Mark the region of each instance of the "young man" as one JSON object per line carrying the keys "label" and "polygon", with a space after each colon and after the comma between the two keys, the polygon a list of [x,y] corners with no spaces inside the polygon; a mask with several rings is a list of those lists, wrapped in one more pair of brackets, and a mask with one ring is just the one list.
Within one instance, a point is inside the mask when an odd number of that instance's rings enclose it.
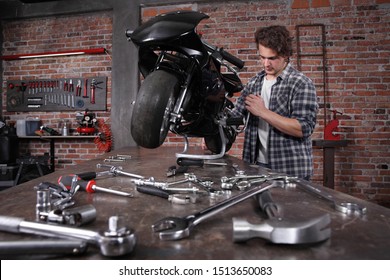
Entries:
{"label": "young man", "polygon": [[292,39],[287,29],[283,26],[272,26],[258,29],[255,33],[255,38],[263,70],[250,80],[238,98],[234,113],[243,116],[250,114],[245,135],[243,155],[243,160],[250,163],[256,163],[270,168],[275,171],[284,173],[301,178],[309,180],[313,172],[312,143],[310,138],[315,126],[318,107],[316,92],[312,81],[302,73],[293,68],[290,63],[290,58],[292,54]]}

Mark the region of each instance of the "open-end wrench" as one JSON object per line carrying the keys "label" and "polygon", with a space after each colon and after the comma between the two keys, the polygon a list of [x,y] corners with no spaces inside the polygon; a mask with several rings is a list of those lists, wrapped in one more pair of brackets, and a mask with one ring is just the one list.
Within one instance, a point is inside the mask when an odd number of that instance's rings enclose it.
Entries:
{"label": "open-end wrench", "polygon": [[320,189],[320,188],[314,186],[308,182],[300,179],[293,179],[294,183],[300,188],[312,194],[316,195],[325,200],[331,203],[334,209],[348,215],[356,214],[361,215],[365,215],[367,211],[367,208],[357,203],[353,203],[349,202],[341,201],[333,197],[333,196],[325,187]]}
{"label": "open-end wrench", "polygon": [[74,228],[65,226],[53,225],[41,223],[25,221],[23,218],[12,217],[8,216],[0,216],[0,231],[19,233],[24,233],[47,236],[52,237],[74,239],[83,240],[100,248],[101,255],[112,257],[113,256],[120,256],[128,254],[132,252],[136,242],[135,234],[133,230],[126,227],[118,227],[119,220],[119,216],[113,216],[109,218],[109,230],[102,232],[97,232],[89,230]]}
{"label": "open-end wrench", "polygon": [[158,221],[152,225],[153,232],[158,232],[161,240],[176,240],[185,238],[189,236],[191,231],[196,225],[214,215],[220,212],[261,192],[271,188],[277,187],[281,187],[285,184],[280,181],[274,181],[265,186],[260,185],[252,188],[242,193],[222,201],[214,205],[194,214],[192,214],[182,218],[178,217],[168,217]]}

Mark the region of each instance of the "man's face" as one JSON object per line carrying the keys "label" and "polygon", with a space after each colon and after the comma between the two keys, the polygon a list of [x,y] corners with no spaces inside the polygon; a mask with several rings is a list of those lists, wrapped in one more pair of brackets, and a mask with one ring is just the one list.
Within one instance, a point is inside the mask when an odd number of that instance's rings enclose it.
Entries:
{"label": "man's face", "polygon": [[274,78],[275,78],[283,71],[285,67],[287,62],[287,58],[278,55],[277,52],[269,48],[263,46],[259,44],[258,47],[259,51],[260,61],[262,64],[267,75],[267,77]]}

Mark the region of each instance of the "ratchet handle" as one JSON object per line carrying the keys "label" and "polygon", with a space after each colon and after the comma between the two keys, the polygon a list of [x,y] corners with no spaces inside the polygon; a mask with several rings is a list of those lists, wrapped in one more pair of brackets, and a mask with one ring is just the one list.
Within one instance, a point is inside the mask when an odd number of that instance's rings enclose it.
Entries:
{"label": "ratchet handle", "polygon": [[137,191],[143,193],[152,195],[160,197],[167,199],[168,199],[170,194],[168,192],[153,186],[147,186],[143,185],[145,186],[137,186]]}
{"label": "ratchet handle", "polygon": [[6,216],[0,216],[0,231],[11,232],[15,233],[19,233],[20,231],[20,224],[25,220],[22,218]]}
{"label": "ratchet handle", "polygon": [[87,242],[80,240],[43,240],[35,241],[6,241],[0,242],[0,255],[15,255],[38,254],[40,255],[45,254],[66,254],[77,255],[85,253],[87,249]]}

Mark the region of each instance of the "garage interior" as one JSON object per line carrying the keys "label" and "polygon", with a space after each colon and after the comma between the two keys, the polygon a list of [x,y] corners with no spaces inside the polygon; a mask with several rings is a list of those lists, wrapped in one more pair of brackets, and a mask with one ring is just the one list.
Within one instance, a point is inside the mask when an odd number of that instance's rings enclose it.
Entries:
{"label": "garage interior", "polygon": [[[212,1],[138,0],[63,1],[37,0],[0,0],[1,85],[2,91],[0,118],[7,126],[0,128],[1,142],[1,165],[0,196],[9,203],[0,208],[0,215],[21,215],[30,220],[36,219],[33,209],[18,210],[14,194],[21,195],[26,188],[31,191],[27,200],[32,205],[36,205],[36,194],[32,187],[50,179],[55,184],[57,176],[93,171],[98,163],[119,164],[126,171],[166,181],[166,169],[175,163],[175,152],[183,150],[183,138],[170,132],[162,147],[149,151],[138,148],[130,132],[132,109],[141,81],[138,65],[138,50],[125,36],[126,30],[133,30],[142,23],[160,14],[181,10],[199,11],[210,16],[197,26],[203,38],[214,45],[222,47],[245,62],[245,67],[238,73],[244,84],[260,70],[253,35],[257,27],[277,24],[286,25],[294,37],[294,51],[292,63],[315,82],[320,107],[315,131],[313,135],[314,175],[311,180],[315,184],[332,190],[334,197],[341,197],[367,205],[369,220],[377,236],[376,254],[363,246],[353,249],[353,240],[347,241],[347,234],[334,237],[341,244],[346,243],[347,259],[388,259],[390,244],[384,238],[389,232],[388,228],[380,229],[379,223],[389,223],[390,191],[390,127],[389,123],[390,99],[389,88],[390,42],[389,38],[390,0],[351,1],[345,0]],[[55,100],[49,106],[34,99],[34,87],[48,93],[71,86],[77,90],[78,84],[91,85],[92,80],[96,85],[95,99],[81,88],[79,102],[74,103],[71,99]],[[242,257],[241,253],[233,254],[227,250],[235,250],[236,243],[209,255],[195,250],[192,255],[185,246],[194,246],[187,242],[179,252],[185,258],[229,258]],[[327,258],[325,253],[305,252],[305,248],[272,251],[271,247],[263,257],[278,258],[293,256],[300,258]],[[227,154],[226,162],[241,164],[244,135],[240,134]],[[120,197],[118,204],[99,206],[106,212],[96,226],[102,226],[113,212],[132,211]],[[97,122],[94,133],[81,136],[78,132],[86,116]],[[65,137],[42,139],[34,133],[41,125]],[[162,258],[166,249],[167,258],[175,258],[176,249],[164,244],[157,258]],[[11,135],[20,124],[29,124],[30,132],[20,137]],[[189,145],[200,153],[205,152],[201,138],[192,138]],[[19,58],[27,55],[63,52],[65,56]],[[144,253],[133,252],[132,258],[152,258],[152,248],[147,248]],[[32,95],[31,103],[25,104],[16,97],[21,93]],[[198,176],[210,176],[205,167],[191,169]],[[125,192],[126,178],[118,175],[115,182]],[[96,185],[114,185],[114,181],[96,178]],[[225,227],[234,212],[227,212],[219,227]],[[161,213],[172,215],[171,203],[161,207]],[[151,213],[162,203],[158,198],[152,198]],[[286,194],[276,191],[283,203],[291,202]],[[118,155],[130,155],[131,159],[113,162]],[[210,172],[223,176],[225,171],[213,167]],[[145,213],[145,220],[151,223],[157,216]],[[185,212],[199,210],[194,203]],[[1,240],[19,238],[2,234]],[[340,254],[329,254],[329,258],[344,258]],[[151,246],[161,246],[157,236]],[[212,240],[206,240],[202,246],[212,246]],[[81,55],[68,55],[72,51],[81,51]],[[259,256],[245,245],[255,259]],[[337,225],[342,221],[332,213]],[[142,207],[142,202],[136,202],[134,208]],[[356,230],[369,229],[358,224]],[[88,203],[90,198],[84,197],[80,201]],[[375,218],[370,213],[388,217]],[[150,225],[138,226],[146,231]],[[222,242],[217,233],[214,241]],[[248,211],[246,204],[239,212]],[[252,167],[243,165],[248,173]],[[130,223],[136,225],[142,222],[137,220]],[[197,236],[192,243],[201,242]],[[323,248],[316,248],[321,252],[328,252]],[[361,233],[367,240],[372,237]],[[379,240],[384,246],[380,250]]]}

